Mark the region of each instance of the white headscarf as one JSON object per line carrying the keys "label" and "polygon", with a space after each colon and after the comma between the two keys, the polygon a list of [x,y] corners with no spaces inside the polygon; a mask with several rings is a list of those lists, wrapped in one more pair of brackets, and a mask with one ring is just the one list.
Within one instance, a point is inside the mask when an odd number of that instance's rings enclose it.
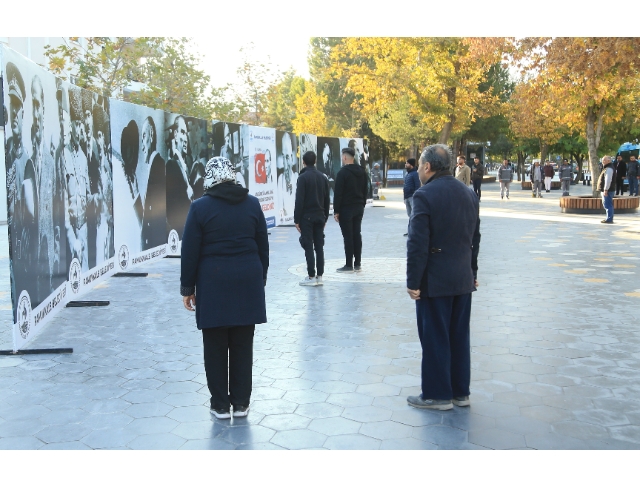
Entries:
{"label": "white headscarf", "polygon": [[203,188],[206,191],[214,186],[224,182],[236,180],[235,172],[231,162],[227,158],[218,156],[210,159],[207,163],[205,169]]}

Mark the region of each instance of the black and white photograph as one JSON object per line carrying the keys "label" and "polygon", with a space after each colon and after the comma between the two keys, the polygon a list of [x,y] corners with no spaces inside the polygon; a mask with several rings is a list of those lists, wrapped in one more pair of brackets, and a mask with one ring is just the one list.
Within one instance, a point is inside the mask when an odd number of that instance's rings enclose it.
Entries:
{"label": "black and white photograph", "polygon": [[234,167],[236,172],[236,181],[245,188],[249,188],[249,158],[248,137],[248,126],[234,123],[230,123],[219,121],[213,121],[212,134],[212,157],[219,156],[224,157],[230,160]]}
{"label": "black and white photograph", "polygon": [[301,171],[303,167],[302,157],[305,153],[310,151],[315,153],[318,158],[317,141],[317,135],[303,133],[299,135],[298,167],[299,171]]}
{"label": "black and white photograph", "polygon": [[355,152],[355,163],[358,164],[364,168],[367,178],[367,203],[368,205],[373,203],[373,197],[371,179],[371,169],[369,159],[368,143],[362,138],[340,138],[340,151],[345,148],[352,148]]}
{"label": "black and white photograph", "polygon": [[[112,189],[112,170],[110,156],[109,99],[63,81],[11,50],[3,49],[3,101],[7,111],[5,131],[5,162],[6,166],[11,285],[14,319],[20,296],[27,295],[33,314],[34,326],[40,324],[52,308],[63,305],[70,264],[76,258],[81,277],[110,260],[114,256]],[[27,341],[34,331],[20,329],[20,338]]]}
{"label": "black and white photograph", "polygon": [[335,183],[335,178],[341,167],[340,139],[336,137],[317,137],[317,169],[326,175],[329,180],[330,190],[330,201],[333,202]]}
{"label": "black and white photograph", "polygon": [[277,206],[278,224],[283,225],[294,225],[294,218],[295,200],[298,176],[299,174],[297,138],[293,133],[277,131],[276,136],[277,170],[278,177],[277,188]]}
{"label": "black and white photograph", "polygon": [[112,114],[114,183],[115,247],[118,254],[117,261],[121,270],[136,262],[136,256],[152,249],[165,246],[167,239],[166,186],[165,166],[168,155],[165,125],[165,112],[120,101],[112,100]]}

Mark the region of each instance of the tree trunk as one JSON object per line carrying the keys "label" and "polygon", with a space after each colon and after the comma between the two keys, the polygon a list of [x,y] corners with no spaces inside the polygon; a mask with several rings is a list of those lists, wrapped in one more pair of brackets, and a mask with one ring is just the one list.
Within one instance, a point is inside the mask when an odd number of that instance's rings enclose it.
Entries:
{"label": "tree trunk", "polygon": [[586,117],[586,135],[589,154],[589,162],[592,178],[592,194],[595,198],[599,196],[596,183],[600,173],[599,160],[597,152],[599,146],[603,123],[603,119],[606,108],[606,104],[604,101],[600,107],[593,106],[588,107]]}
{"label": "tree trunk", "polygon": [[541,165],[543,165],[546,160],[548,151],[548,144],[540,140],[540,152],[541,156],[540,157],[541,161]]}

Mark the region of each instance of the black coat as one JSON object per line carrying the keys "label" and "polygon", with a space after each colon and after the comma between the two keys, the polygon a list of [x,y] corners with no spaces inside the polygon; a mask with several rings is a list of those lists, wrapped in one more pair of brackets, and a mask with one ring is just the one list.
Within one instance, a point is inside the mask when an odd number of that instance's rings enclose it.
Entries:
{"label": "black coat", "polygon": [[294,216],[294,223],[299,224],[304,216],[316,217],[322,216],[326,222],[329,216],[330,205],[329,188],[328,178],[313,166],[306,166],[300,173],[297,181],[295,205]]}
{"label": "black coat", "polygon": [[185,222],[184,224],[191,202],[191,200],[188,194],[188,184],[182,171],[180,162],[172,158],[167,162],[166,169],[166,209],[167,227],[166,231],[167,235],[172,229],[176,231],[181,239]]}
{"label": "black coat", "polygon": [[[249,194],[238,203],[206,194],[191,204],[184,229],[181,256],[181,295],[188,295],[195,287],[196,301],[196,321],[198,329],[263,323],[267,321],[264,289],[269,263],[269,247],[265,217],[257,198]],[[246,193],[244,188],[234,185],[238,188]]]}
{"label": "black coat", "polygon": [[360,166],[354,163],[343,166],[338,173],[336,177],[334,199],[333,204],[334,214],[340,214],[343,208],[348,207],[365,207],[368,190],[368,184],[365,170]]}
{"label": "black coat", "polygon": [[474,192],[463,183],[457,180],[446,170],[432,177],[432,178],[414,193],[412,213],[409,226],[407,246],[407,287],[414,290],[420,289],[423,296],[432,297],[455,296],[469,293],[475,290],[474,281],[477,275],[477,257],[480,243],[479,220],[479,202]]}

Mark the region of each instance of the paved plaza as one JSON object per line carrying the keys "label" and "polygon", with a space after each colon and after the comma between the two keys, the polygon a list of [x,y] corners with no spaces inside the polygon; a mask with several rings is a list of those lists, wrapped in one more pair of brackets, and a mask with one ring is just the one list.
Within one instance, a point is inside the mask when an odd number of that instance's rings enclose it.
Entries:
{"label": "paved plaza", "polygon": [[[406,215],[400,190],[384,190],[387,199],[364,211],[362,273],[336,274],[335,269],[344,263],[340,227],[331,218],[326,227],[327,268],[324,287],[299,287],[298,282],[305,273],[304,258],[295,227],[280,227],[270,230],[271,266],[266,290],[268,323],[256,326],[251,413],[245,418],[214,420],[209,412],[200,332],[196,329],[194,315],[184,310],[179,292],[179,259],[163,259],[135,269],[150,273],[146,278],[111,278],[83,297],[112,302],[107,308],[65,308],[29,348],[74,347],[73,355],[0,356],[0,449],[640,449],[640,214],[615,215],[616,225],[601,225],[602,215],[565,215],[559,209],[560,192],[543,193],[544,199],[534,199],[514,181],[510,200],[500,200],[497,183],[483,185],[479,287],[473,298],[471,327],[472,359],[471,407],[439,412],[413,409],[406,404],[406,396],[420,393],[420,351],[415,320],[415,307],[405,290]],[[5,225],[1,229],[0,348],[10,348],[10,299]],[[587,194],[592,188],[572,185],[572,194]]]}

